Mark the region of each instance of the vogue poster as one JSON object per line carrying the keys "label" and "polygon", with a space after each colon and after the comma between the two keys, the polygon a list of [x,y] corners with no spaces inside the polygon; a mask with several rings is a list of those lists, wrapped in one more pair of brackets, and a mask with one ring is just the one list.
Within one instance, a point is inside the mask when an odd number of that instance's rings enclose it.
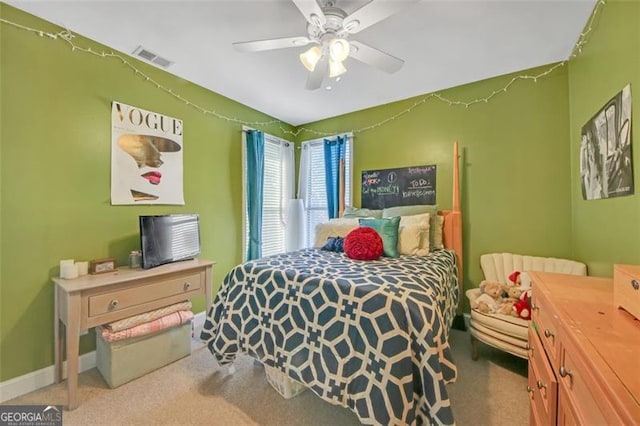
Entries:
{"label": "vogue poster", "polygon": [[113,101],[112,108],[111,204],[116,205],[139,204],[184,204],[183,189],[183,124],[181,120]]}
{"label": "vogue poster", "polygon": [[615,96],[584,125],[581,133],[580,162],[581,182],[583,199],[590,200],[629,195],[634,194],[631,141],[631,88],[629,84]]}

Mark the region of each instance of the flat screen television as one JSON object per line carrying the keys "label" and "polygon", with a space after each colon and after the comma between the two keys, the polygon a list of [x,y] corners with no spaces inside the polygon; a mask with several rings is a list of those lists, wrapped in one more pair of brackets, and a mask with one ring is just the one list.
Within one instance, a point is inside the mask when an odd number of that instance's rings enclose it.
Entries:
{"label": "flat screen television", "polygon": [[169,214],[171,215],[139,216],[140,238],[142,257],[142,267],[146,269],[168,263],[195,258],[200,253],[199,216],[195,214]]}

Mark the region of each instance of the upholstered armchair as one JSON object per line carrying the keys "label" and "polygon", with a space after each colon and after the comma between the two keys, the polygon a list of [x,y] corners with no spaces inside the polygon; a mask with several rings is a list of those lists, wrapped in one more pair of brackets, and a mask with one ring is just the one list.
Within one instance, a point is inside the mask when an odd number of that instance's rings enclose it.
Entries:
{"label": "upholstered armchair", "polygon": [[[472,359],[477,360],[478,356],[478,349],[477,342],[479,341],[522,358],[527,358],[528,329],[530,321],[513,316],[496,313],[483,313],[476,309],[471,309],[470,318],[470,332],[472,348]],[[492,253],[483,255],[480,259],[481,267],[485,280],[496,281],[507,284],[512,273],[517,271],[521,272],[532,271],[553,272],[577,275],[586,275],[587,271],[586,265],[577,261],[554,258],[529,256],[507,253]],[[481,293],[479,288],[466,290],[466,294],[471,307]]]}

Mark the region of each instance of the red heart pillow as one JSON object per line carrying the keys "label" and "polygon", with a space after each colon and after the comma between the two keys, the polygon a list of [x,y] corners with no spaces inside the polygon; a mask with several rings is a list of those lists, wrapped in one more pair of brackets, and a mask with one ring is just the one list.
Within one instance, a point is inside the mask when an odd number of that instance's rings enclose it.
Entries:
{"label": "red heart pillow", "polygon": [[369,227],[359,227],[348,233],[344,239],[344,252],[349,258],[359,260],[376,260],[383,254],[383,243],[381,238],[377,231]]}

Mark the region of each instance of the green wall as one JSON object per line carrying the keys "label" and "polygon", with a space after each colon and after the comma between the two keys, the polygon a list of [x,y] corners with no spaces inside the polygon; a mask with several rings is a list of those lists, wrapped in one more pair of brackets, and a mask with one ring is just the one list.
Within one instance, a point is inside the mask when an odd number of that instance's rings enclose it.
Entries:
{"label": "green wall", "polygon": [[[608,1],[596,18],[593,34],[580,56],[570,62],[569,71],[571,169],[572,227],[572,251],[575,257],[587,263],[590,275],[612,276],[613,263],[640,264],[640,179],[640,153],[637,149],[640,143],[640,115],[637,101],[640,97],[640,1]],[[582,199],[580,176],[580,139],[582,126],[628,83],[631,83],[632,99],[632,142],[635,195],[587,201]]]}
{"label": "green wall", "polygon": [[[197,211],[202,217],[203,257],[218,261],[213,284],[218,285],[226,271],[241,260],[240,125],[203,114],[150,85],[119,62],[71,51],[63,41],[54,41],[0,23],[0,382],[53,364],[53,287],[50,278],[58,274],[58,261],[63,258],[89,259],[115,255],[124,264],[129,250],[137,248],[137,215]],[[640,227],[637,195],[597,201],[581,201],[579,173],[579,136],[582,125],[628,82],[637,87],[640,77],[640,3],[608,1],[581,56],[536,83],[521,80],[488,102],[466,108],[453,106],[431,99],[387,124],[354,135],[354,203],[360,205],[359,177],[361,170],[422,164],[438,165],[437,201],[442,208],[451,208],[452,141],[460,142],[466,288],[476,286],[481,278],[478,258],[483,252],[502,251],[573,258],[587,262],[591,274],[610,275],[613,263],[640,263]],[[110,170],[110,110],[113,99],[184,120],[185,206],[111,206],[109,202]],[[259,112],[140,62],[135,66],[196,104],[213,107],[221,114],[250,121],[271,119]],[[419,97],[305,125],[311,129],[335,133],[371,126],[409,108]],[[508,84],[512,74],[439,92],[450,99],[468,101],[484,97]],[[57,27],[0,3],[2,18],[56,32]],[[93,348],[92,335],[82,338],[83,352]],[[76,43],[102,50],[102,46],[76,37]],[[278,126],[262,129],[285,138]],[[298,141],[317,137],[303,131]],[[537,74],[548,66],[516,74]],[[203,300],[198,300],[195,310],[203,310]],[[636,176],[640,161],[635,154]]]}
{"label": "green wall", "polygon": [[[386,125],[354,135],[354,205],[360,205],[360,175],[363,170],[429,164],[437,164],[437,202],[442,209],[452,208],[452,142],[458,140],[461,151],[461,202],[463,215],[464,279],[466,288],[476,287],[482,278],[478,258],[483,253],[504,251],[535,255],[570,257],[571,209],[568,132],[568,88],[566,66],[535,83],[531,81],[520,81],[487,103],[483,102],[469,107],[452,106],[432,98]],[[337,117],[304,126],[310,129],[330,132],[347,129],[358,129],[375,124],[408,108],[423,97],[411,99]],[[485,97],[506,85],[515,75],[508,75],[439,92],[445,97],[466,102]],[[540,74],[550,67],[525,71],[531,75]],[[299,139],[306,139],[303,131]]]}
{"label": "green wall", "polygon": [[[189,212],[201,214],[202,258],[215,259],[214,284],[220,283],[225,272],[241,261],[241,126],[200,112],[150,84],[117,60],[72,51],[63,40],[54,41],[0,22],[0,117],[2,121],[0,159],[1,208],[0,337],[0,382],[53,364],[53,285],[50,278],[58,275],[58,261],[65,258],[84,260],[113,256],[126,265],[128,252],[138,248],[138,215]],[[111,104],[114,100],[184,120],[184,206],[110,206]],[[140,70],[196,104],[212,108],[228,117],[240,117],[247,121],[267,121],[273,118],[143,63],[131,60]],[[1,18],[35,28],[56,32],[60,28],[1,3]],[[74,43],[100,51],[112,50],[77,36]],[[82,352],[94,348],[92,333],[82,338]],[[204,299],[194,302],[195,312],[204,310]],[[278,125],[264,130],[282,137]]]}

